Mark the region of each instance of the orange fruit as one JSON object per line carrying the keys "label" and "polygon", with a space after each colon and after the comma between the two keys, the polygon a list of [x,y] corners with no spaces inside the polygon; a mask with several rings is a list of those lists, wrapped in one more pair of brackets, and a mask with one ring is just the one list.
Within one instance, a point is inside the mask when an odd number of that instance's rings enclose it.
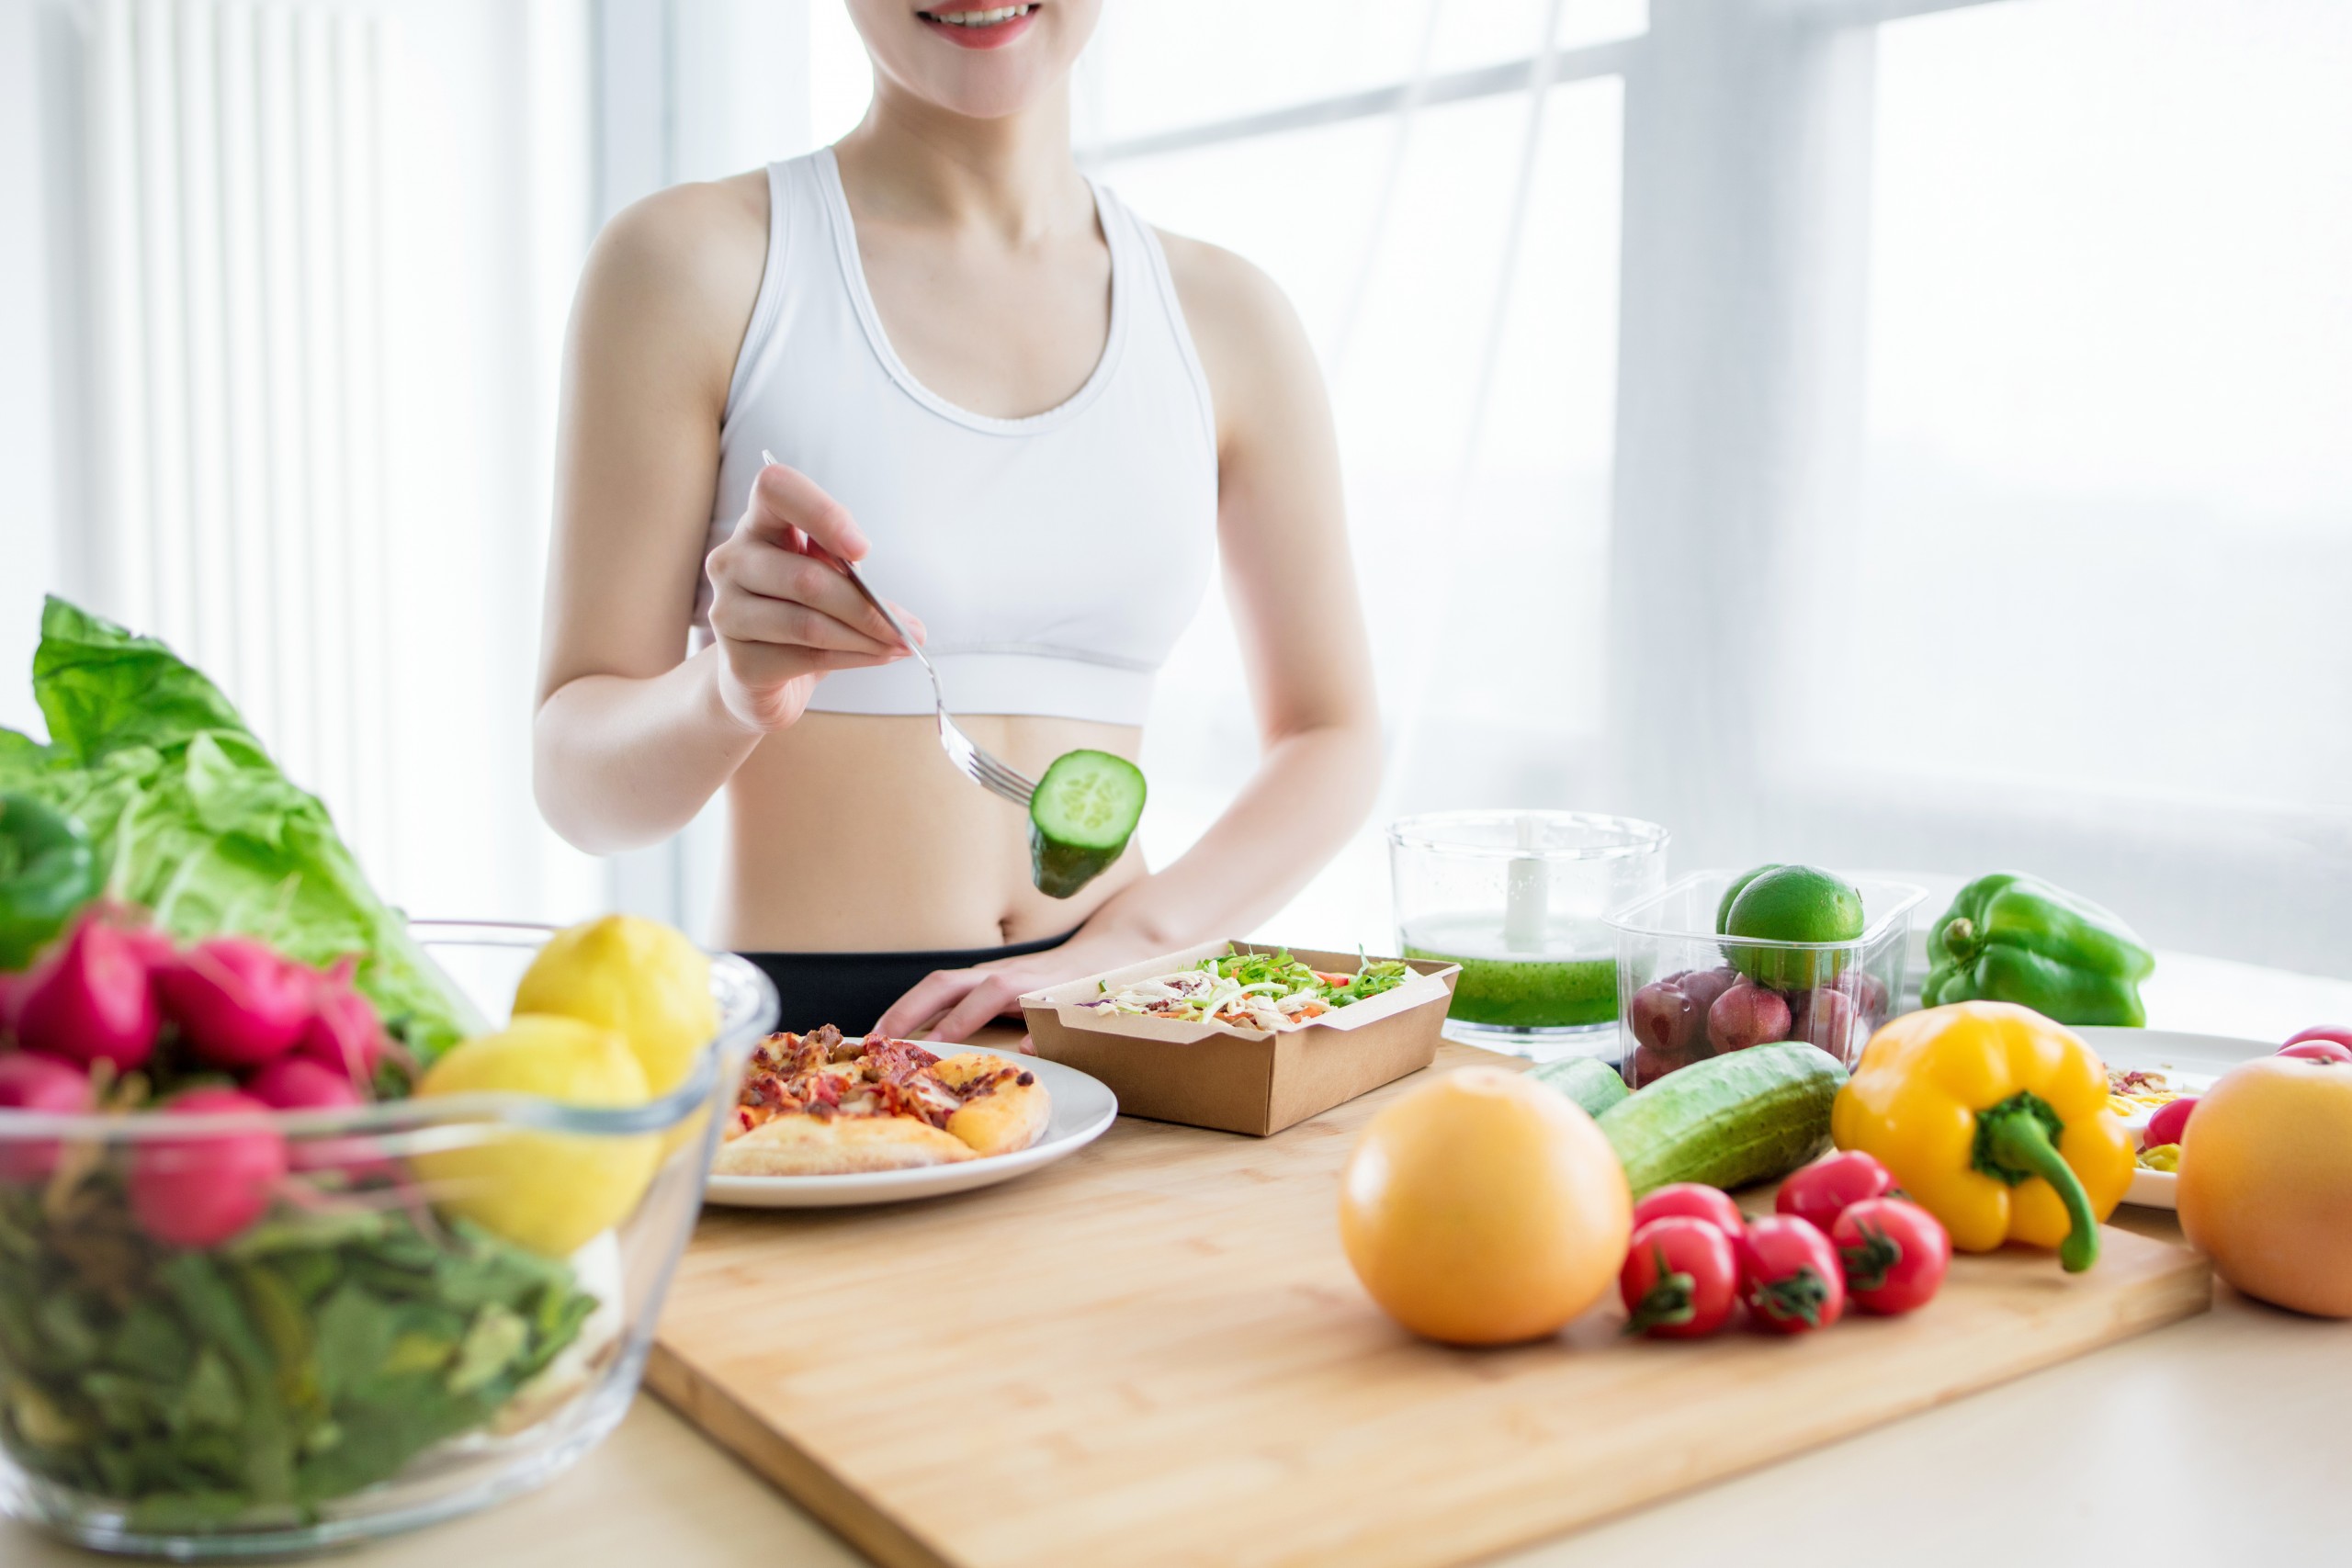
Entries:
{"label": "orange fruit", "polygon": [[2248,1295],[2303,1313],[2330,1317],[2352,1317],[2352,1065],[2274,1056],[2245,1063],[2225,1074],[2198,1102],[2182,1136],[2177,1192],[2179,1220],[2189,1242],[2210,1257],[2222,1278]]}
{"label": "orange fruit", "polygon": [[1507,1069],[1473,1066],[1416,1089],[1380,1111],[1366,1128],[1343,1169],[1340,1199],[1340,1235],[1349,1261],[1373,1300],[1405,1326],[1430,1338],[1458,1344],[1499,1344],[1546,1337],[1586,1311],[1614,1284],[1626,1255],[1633,1206],[1625,1176],[1611,1145],[1589,1115],[1566,1098]]}

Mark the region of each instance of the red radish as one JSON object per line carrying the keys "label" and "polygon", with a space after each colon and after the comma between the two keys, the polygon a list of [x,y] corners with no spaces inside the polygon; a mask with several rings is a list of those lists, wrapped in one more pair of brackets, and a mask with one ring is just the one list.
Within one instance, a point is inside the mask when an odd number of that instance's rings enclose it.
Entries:
{"label": "red radish", "polygon": [[377,1068],[390,1046],[371,1003],[349,985],[354,964],[346,957],[314,983],[312,1015],[294,1049],[299,1055],[335,1069],[364,1092],[373,1081]]}
{"label": "red radish", "polygon": [[121,933],[129,946],[145,962],[151,971],[162,968],[176,961],[178,951],[171,936],[166,932],[152,926],[129,922],[130,912],[117,908],[112,927]]}
{"label": "red radish", "polygon": [[283,1111],[335,1110],[354,1108],[364,1102],[349,1079],[334,1068],[304,1056],[287,1055],[271,1061],[244,1082],[244,1091],[268,1107]]}
{"label": "red radish", "polygon": [[[193,1248],[217,1246],[242,1233],[266,1212],[288,1167],[286,1141],[274,1129],[265,1128],[147,1139],[136,1145],[128,1184],[130,1206],[142,1230],[164,1245]],[[266,1115],[269,1108],[258,1100],[229,1089],[199,1089],[179,1096],[159,1109],[158,1116],[205,1117],[235,1113]]]}
{"label": "red radish", "polygon": [[2352,1063],[2352,1048],[2331,1038],[2312,1037],[2294,1041],[2281,1047],[2276,1055],[2288,1057],[2331,1063]]}
{"label": "red radish", "polygon": [[2159,1106],[2150,1118],[2143,1132],[2143,1147],[2152,1148],[2180,1143],[2190,1115],[2198,1102],[2197,1097],[2180,1097]]}
{"label": "red radish", "polygon": [[1743,1294],[1756,1325],[1774,1333],[1797,1334],[1831,1326],[1840,1318],[1846,1298],[1842,1265],[1827,1236],[1815,1225],[1796,1217],[1776,1213],[1756,1219],[1736,1244],[1742,1265]]}
{"label": "red radish", "polygon": [[[274,1109],[291,1111],[351,1110],[367,1103],[359,1090],[340,1069],[300,1055],[287,1054],[267,1064],[246,1082],[244,1091]],[[289,1140],[288,1157],[292,1168],[307,1171],[338,1170],[353,1181],[374,1176],[391,1177],[394,1168],[368,1137],[334,1136]]]}
{"label": "red radish", "polygon": [[2331,1041],[2352,1049],[2352,1026],[2335,1025],[2323,1025],[2307,1028],[2291,1036],[2284,1043],[2290,1046],[2314,1040]]}
{"label": "red radish", "polygon": [[1691,1217],[1711,1224],[1729,1236],[1737,1236],[1746,1229],[1746,1217],[1733,1201],[1719,1189],[1701,1183],[1673,1183],[1654,1190],[1636,1203],[1633,1212],[1633,1226],[1637,1230],[1655,1220],[1673,1216]]}
{"label": "red radish", "polygon": [[0,1037],[5,1037],[14,1032],[17,1007],[28,977],[20,974],[0,972]]}
{"label": "red radish", "polygon": [[1886,1195],[1895,1188],[1893,1176],[1878,1159],[1864,1151],[1848,1150],[1832,1152],[1790,1174],[1776,1192],[1776,1213],[1803,1219],[1828,1235],[1838,1215],[1852,1203]]}
{"label": "red radish", "polygon": [[158,969],[155,980],[164,1006],[200,1060],[211,1066],[235,1070],[256,1066],[291,1049],[311,1020],[317,973],[284,958],[261,942],[243,937],[218,937],[198,943],[170,965]]}
{"label": "red radish", "polygon": [[[31,1052],[18,1052],[0,1057],[0,1109],[45,1113],[74,1114],[90,1110],[91,1088],[87,1074],[80,1066],[62,1058]],[[54,1170],[61,1148],[56,1139],[17,1139],[0,1135],[0,1181],[44,1181]]]}
{"label": "red radish", "polygon": [[1732,1242],[1719,1225],[1704,1218],[1675,1214],[1635,1227],[1620,1279],[1621,1297],[1630,1314],[1625,1331],[1662,1338],[1701,1338],[1720,1329],[1738,1305],[1740,1270]]}
{"label": "red radish", "polygon": [[1842,1268],[1848,1300],[1867,1312],[1892,1316],[1915,1310],[1931,1301],[1944,1279],[1951,1256],[1951,1243],[1940,1222],[1923,1209],[1902,1199],[1867,1198],[1848,1206],[1835,1220],[1829,1234]]}
{"label": "red radish", "polygon": [[86,1065],[104,1060],[125,1071],[141,1066],[153,1052],[161,1021],[151,982],[151,971],[131,935],[102,919],[85,915],[40,965],[20,982],[15,1032],[24,1049],[51,1054]]}

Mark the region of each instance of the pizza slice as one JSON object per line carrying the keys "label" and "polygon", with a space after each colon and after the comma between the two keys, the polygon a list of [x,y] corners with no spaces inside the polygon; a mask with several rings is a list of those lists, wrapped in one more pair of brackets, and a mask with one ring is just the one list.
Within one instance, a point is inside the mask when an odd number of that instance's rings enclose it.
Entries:
{"label": "pizza slice", "polygon": [[724,1175],[795,1176],[865,1173],[946,1164],[1026,1148],[1042,1135],[1050,1114],[1050,1098],[1033,1072],[987,1053],[965,1053],[944,1059],[916,1043],[884,1039],[848,1040],[829,1026],[806,1035],[777,1033],[756,1047],[714,1168]]}

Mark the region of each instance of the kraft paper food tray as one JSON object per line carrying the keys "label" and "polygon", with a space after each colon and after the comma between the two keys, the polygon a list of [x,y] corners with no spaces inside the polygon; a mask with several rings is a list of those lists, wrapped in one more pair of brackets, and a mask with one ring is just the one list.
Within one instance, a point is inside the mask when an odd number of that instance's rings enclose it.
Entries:
{"label": "kraft paper food tray", "polygon": [[[1430,1065],[1460,967],[1438,961],[1407,960],[1412,976],[1390,992],[1331,1011],[1296,1030],[1272,1032],[1102,1011],[1081,1005],[1109,989],[1175,972],[1227,951],[1273,953],[1286,950],[1269,944],[1214,940],[1182,951],[1024,995],[1020,1001],[1037,1054],[1083,1070],[1112,1088],[1126,1115],[1265,1136]],[[1289,947],[1295,957],[1322,971],[1352,972],[1360,963],[1357,953]]]}

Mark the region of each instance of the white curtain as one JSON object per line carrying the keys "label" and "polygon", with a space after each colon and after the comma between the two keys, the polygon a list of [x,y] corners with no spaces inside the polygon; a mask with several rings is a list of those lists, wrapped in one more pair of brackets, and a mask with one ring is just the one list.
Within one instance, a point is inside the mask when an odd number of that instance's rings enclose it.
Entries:
{"label": "white curtain", "polygon": [[590,225],[586,12],[565,0],[13,0],[9,43],[35,65],[22,144],[44,200],[28,203],[46,266],[9,291],[6,312],[40,323],[37,397],[49,426],[31,465],[46,505],[14,521],[17,536],[40,542],[39,574],[8,572],[6,687],[12,722],[31,720],[23,682],[42,588],[54,588],[169,643],[220,682],[294,776],[323,797],[379,886],[419,913],[557,917],[603,902],[600,874],[540,827],[528,790],[528,732],[558,333]]}

